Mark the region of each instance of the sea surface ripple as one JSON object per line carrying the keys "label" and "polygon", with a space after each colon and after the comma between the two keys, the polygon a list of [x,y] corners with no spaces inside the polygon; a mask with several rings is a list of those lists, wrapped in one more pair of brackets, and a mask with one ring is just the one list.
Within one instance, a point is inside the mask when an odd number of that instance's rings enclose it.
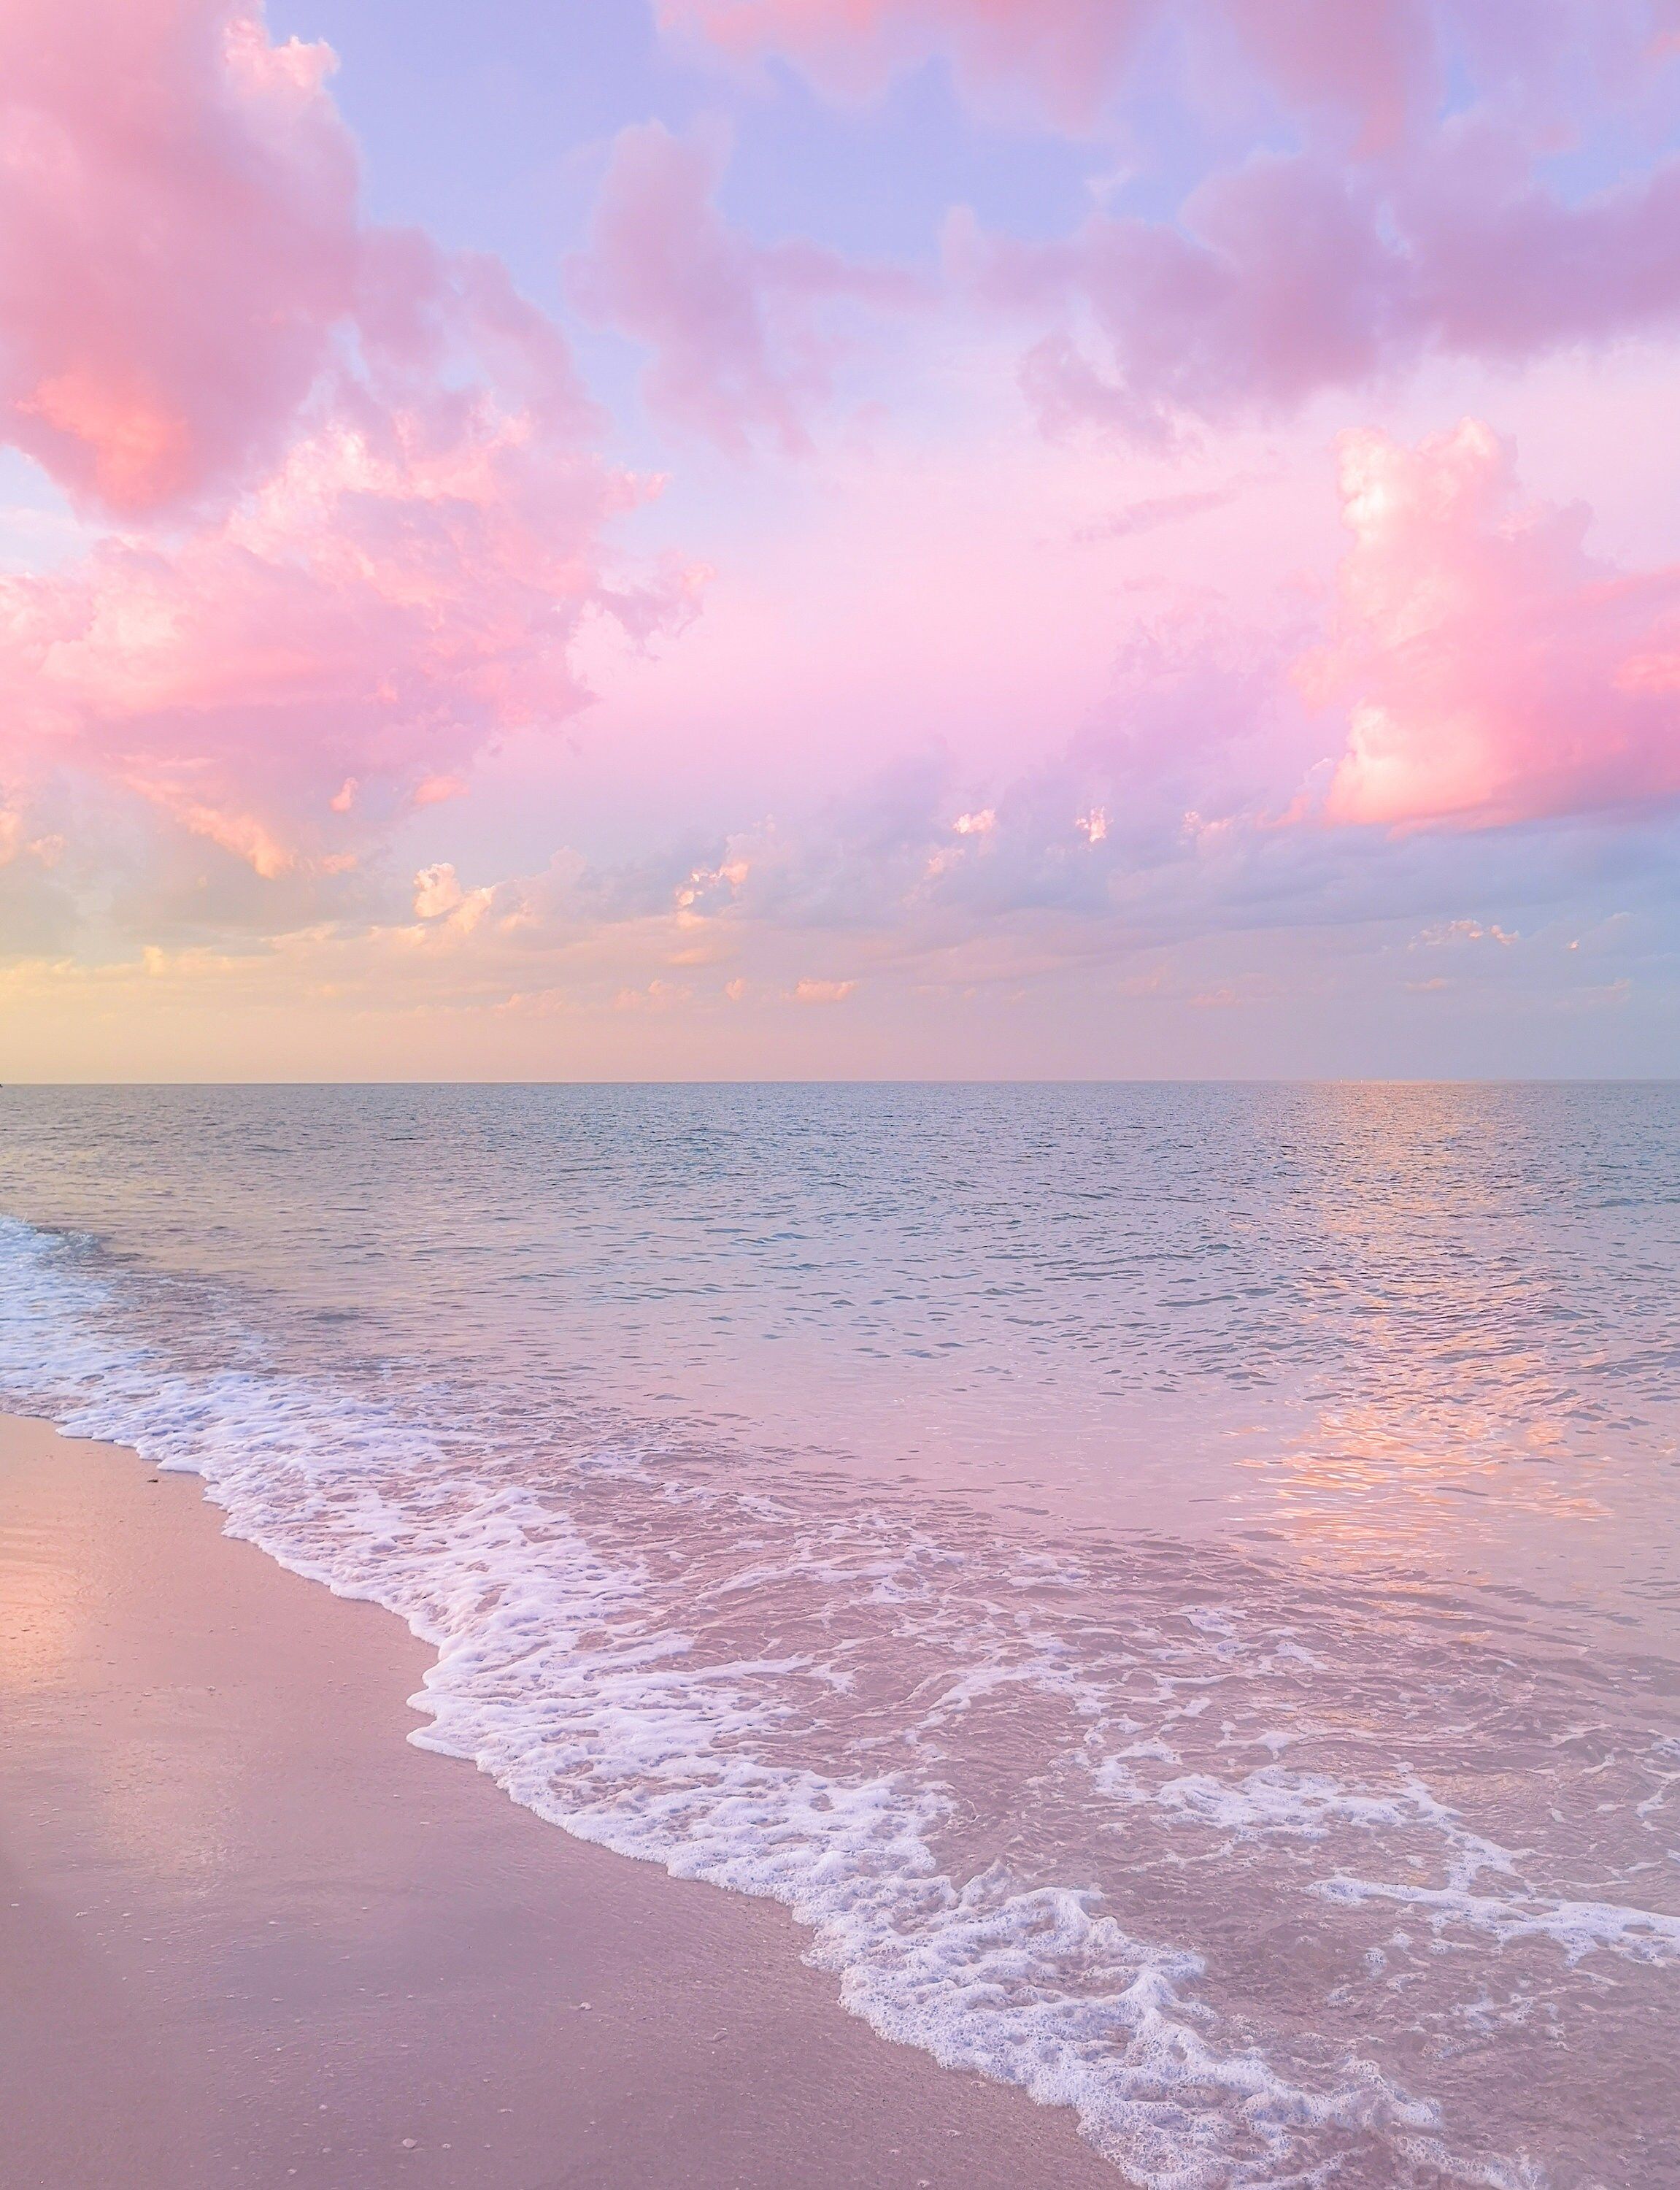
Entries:
{"label": "sea surface ripple", "polygon": [[332,1588],[389,1605],[435,1648],[419,1742],[476,1760],[518,1799],[577,1835],[789,1907],[850,2008],[884,2034],[1074,2110],[1084,2135],[1140,2190],[1465,2183],[1509,2190],[1657,2190],[1680,2147],[1680,1563],[1674,1543],[1680,1399],[1680,1092],[1669,1086],[13,1089],[0,1104],[0,1396],[203,1478],[236,1532]]}

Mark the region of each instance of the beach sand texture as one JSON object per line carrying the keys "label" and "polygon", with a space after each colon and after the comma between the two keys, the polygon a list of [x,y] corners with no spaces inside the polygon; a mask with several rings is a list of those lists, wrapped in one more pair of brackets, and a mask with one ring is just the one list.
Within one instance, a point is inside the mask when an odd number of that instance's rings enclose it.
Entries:
{"label": "beach sand texture", "polygon": [[159,1475],[131,1453],[8,1421],[0,1428],[0,2172],[6,2190],[381,2190],[387,2185],[535,2190],[973,2185],[975,2190],[1095,2190],[1119,2178],[1078,2140],[1070,2116],[880,2040],[835,2004],[835,1980],[799,1962],[800,1934],[781,1909],[688,1883],[574,1840],[517,1807],[469,1767],[405,1745],[427,1651],[383,1609],[335,1597],[224,1536],[192,1478]]}

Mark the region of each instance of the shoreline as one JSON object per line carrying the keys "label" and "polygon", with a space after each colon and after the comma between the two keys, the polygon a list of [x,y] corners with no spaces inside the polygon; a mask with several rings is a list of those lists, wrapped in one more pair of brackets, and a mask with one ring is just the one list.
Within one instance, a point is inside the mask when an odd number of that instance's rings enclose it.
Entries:
{"label": "shoreline", "polygon": [[1071,2113],[880,2039],[838,2005],[838,1980],[800,1961],[803,1938],[785,1911],[585,1844],[518,1806],[469,1764],[415,1747],[402,1737],[425,1722],[409,1705],[433,1654],[390,1613],[297,1577],[223,1528],[196,1478],[160,1473],[125,1448],[61,1437],[45,1424],[0,1416],[0,2071],[11,2190],[383,2190],[386,2184],[471,2190],[1110,2190],[1124,2179],[1079,2139]]}

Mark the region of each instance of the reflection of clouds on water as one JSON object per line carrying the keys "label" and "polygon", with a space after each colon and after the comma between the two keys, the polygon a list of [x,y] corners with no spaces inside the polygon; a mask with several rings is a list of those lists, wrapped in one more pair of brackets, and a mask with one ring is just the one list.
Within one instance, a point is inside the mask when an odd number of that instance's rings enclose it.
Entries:
{"label": "reflection of clouds on water", "polygon": [[[5,1585],[0,1591],[0,1710],[53,1722],[64,1698],[75,1709],[87,1708],[88,1637],[108,1619],[110,1604],[151,1593],[157,1577],[136,1558],[126,1530],[90,1526],[67,1535],[55,1497],[51,1526],[32,1512],[26,1493],[41,1478],[25,1461],[16,1481],[7,1481],[0,1538]],[[208,1877],[227,1864],[243,1793],[241,1758],[224,1745],[181,1740],[182,1690],[127,1705],[122,1724],[108,1726],[83,1756],[111,1841],[158,1876],[188,1881]],[[44,1427],[28,1424],[8,1433],[28,1444],[59,1444]],[[48,1464],[55,1469],[79,1468],[85,1457],[72,1448],[52,1450]],[[193,1631],[189,1612],[183,1611],[183,1632]]]}
{"label": "reflection of clouds on water", "polygon": [[[1501,1552],[1503,1569],[1532,1573],[1530,1548],[1521,1539],[1523,1517],[1592,1530],[1614,1526],[1616,1510],[1592,1489],[1592,1462],[1548,1427],[1524,1428],[1521,1450],[1514,1450],[1504,1424],[1468,1415],[1454,1437],[1423,1421],[1407,1431],[1404,1397],[1377,1405],[1325,1409],[1314,1429],[1275,1453],[1246,1455],[1242,1464],[1264,1479],[1276,1527],[1304,1549],[1392,1558],[1448,1559],[1457,1569]],[[1483,1502],[1496,1509],[1487,1518],[1475,1509]]]}
{"label": "reflection of clouds on water", "polygon": [[1241,1444],[1238,1467],[1265,1486],[1264,1511],[1287,1538],[1320,1554],[1441,1561],[1507,1581],[1531,1580],[1547,1558],[1567,1553],[1572,1585],[1587,1584],[1645,1526],[1671,1538],[1673,1523],[1655,1464],[1675,1450],[1679,1386],[1650,1289],[1677,1257],[1672,1166],[1660,1149],[1626,1140],[1568,1148],[1558,1128],[1591,1116],[1589,1090],[1554,1090],[1549,1104],[1521,1090],[1361,1086],[1316,1091],[1340,1125],[1313,1140],[1298,1199],[1311,1213],[1315,1274],[1300,1303],[1308,1328],[1341,1342],[1331,1362],[1302,1368],[1289,1405]]}
{"label": "reflection of clouds on water", "polygon": [[91,1577],[69,1572],[10,1499],[3,1522],[8,1586],[0,1595],[0,1694],[14,1700],[46,1697],[69,1677],[85,1625]]}

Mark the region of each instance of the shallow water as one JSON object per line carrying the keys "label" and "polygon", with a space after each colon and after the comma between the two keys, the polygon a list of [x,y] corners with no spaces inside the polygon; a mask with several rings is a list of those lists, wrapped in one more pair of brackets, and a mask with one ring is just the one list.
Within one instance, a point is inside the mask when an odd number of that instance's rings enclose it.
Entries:
{"label": "shallow water", "polygon": [[1674,1540],[1680,1423],[1680,1091],[1671,1087],[1066,1087],[6,1090],[0,1118],[0,1382],[11,1402],[204,1474],[236,1527],[296,1567],[397,1608],[438,1647],[424,1741],[478,1757],[519,1798],[588,1838],[793,1905],[851,2007],[883,2031],[1068,2105],[1125,2178],[1187,2190],[1291,2184],[1664,2185],[1680,2144],[1680,1563]]}

